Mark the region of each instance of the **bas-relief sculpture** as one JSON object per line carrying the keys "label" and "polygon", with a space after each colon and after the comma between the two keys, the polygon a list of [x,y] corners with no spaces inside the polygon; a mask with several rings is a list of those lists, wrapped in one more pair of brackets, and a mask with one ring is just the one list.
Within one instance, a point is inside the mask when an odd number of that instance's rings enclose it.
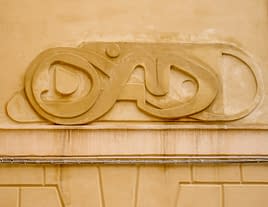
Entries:
{"label": "bas-relief sculpture", "polygon": [[35,58],[26,70],[24,84],[24,90],[16,93],[7,104],[7,113],[9,117],[19,123],[47,122],[63,125],[72,125],[91,124],[92,122],[103,121],[167,122],[190,122],[223,123],[244,118],[255,110],[262,97],[262,82],[260,73],[254,60],[243,50],[231,44],[219,43],[161,43],[92,42],[84,43],[76,48],[52,48],[44,51]]}

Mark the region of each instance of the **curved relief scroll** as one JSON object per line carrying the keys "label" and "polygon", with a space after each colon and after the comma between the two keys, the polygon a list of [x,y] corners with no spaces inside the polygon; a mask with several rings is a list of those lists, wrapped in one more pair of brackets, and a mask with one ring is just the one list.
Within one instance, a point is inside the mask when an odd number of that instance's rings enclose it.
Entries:
{"label": "curved relief scroll", "polygon": [[[222,44],[164,44],[136,43],[89,43],[77,48],[54,48],[44,51],[35,58],[28,68],[25,75],[25,91],[15,95],[10,101],[7,106],[8,115],[13,119],[20,122],[40,121],[44,119],[57,124],[71,125],[76,124],[85,124],[95,121],[109,113],[118,102],[135,102],[140,112],[156,118],[161,121],[179,121],[187,116],[189,120],[212,121],[229,121],[239,119],[249,114],[259,103],[261,96],[260,78],[254,63],[246,53],[239,49],[230,45]],[[217,65],[214,60],[224,55],[228,55],[234,57],[247,68],[240,75],[247,77],[254,86],[249,86],[254,89],[250,97],[249,103],[233,113],[224,113],[224,96],[226,90],[223,86],[224,76],[221,65]],[[140,81],[129,81],[134,72],[138,68],[142,69],[144,76],[139,76]],[[18,104],[29,111],[22,117],[18,111]],[[201,58],[206,53],[215,55],[215,57]],[[242,78],[235,77],[239,82]]]}

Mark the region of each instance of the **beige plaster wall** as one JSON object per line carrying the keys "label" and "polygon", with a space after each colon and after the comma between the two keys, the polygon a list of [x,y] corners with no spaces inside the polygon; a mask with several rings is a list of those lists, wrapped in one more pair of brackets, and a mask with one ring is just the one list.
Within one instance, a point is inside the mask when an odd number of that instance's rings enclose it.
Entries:
{"label": "beige plaster wall", "polygon": [[0,205],[7,207],[46,207],[50,206],[57,207],[86,207],[90,206],[99,207],[123,207],[127,206],[136,207],[164,207],[168,206],[185,207],[250,207],[255,206],[262,207],[266,207],[268,202],[267,196],[268,192],[268,178],[267,173],[268,167],[261,165],[248,165],[223,165],[219,166],[211,165],[205,165],[167,166],[163,167],[151,166],[125,166],[121,167],[115,166],[53,166],[1,166],[0,171]]}
{"label": "beige plaster wall", "polygon": [[[5,105],[15,91],[22,88],[25,69],[34,57],[45,49],[58,46],[68,46],[75,47],[82,42],[91,41],[186,42],[232,42],[250,52],[263,70],[264,86],[267,86],[268,47],[266,41],[268,34],[267,0],[139,0],[134,1],[116,0],[105,1],[95,0],[0,0],[0,59],[1,63],[0,76],[0,122],[5,123],[0,130],[0,157],[47,159],[51,157],[63,158],[67,156],[74,159],[82,157],[87,158],[94,156],[189,156],[259,156],[265,158],[268,154],[268,133],[263,124],[268,116],[268,101],[266,92],[257,114],[249,118],[259,120],[249,129],[218,129],[214,126],[209,129],[192,126],[187,129],[179,129],[172,127],[163,129],[143,127],[134,129],[131,125],[122,129],[95,127],[86,130],[82,127],[55,129],[36,129],[43,127],[23,125],[22,129],[6,116]],[[162,165],[153,166],[135,165],[124,166],[120,165],[26,165],[0,164],[0,206],[7,207],[85,207],[118,207],[122,206],[147,207],[247,207],[255,206],[262,207],[268,206],[268,169],[266,164],[190,165],[180,165],[176,166]]]}

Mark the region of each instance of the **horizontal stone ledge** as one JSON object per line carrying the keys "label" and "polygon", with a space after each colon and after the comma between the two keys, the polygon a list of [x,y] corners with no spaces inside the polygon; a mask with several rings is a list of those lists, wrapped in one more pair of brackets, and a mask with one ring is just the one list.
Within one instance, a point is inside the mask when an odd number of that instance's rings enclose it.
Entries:
{"label": "horizontal stone ledge", "polygon": [[165,155],[208,155],[212,156],[219,155],[253,155],[264,155],[268,156],[268,130],[191,130],[186,130],[0,130],[0,156],[74,156],[78,157],[85,156],[103,156],[107,155],[111,156],[156,155],[160,156]]}
{"label": "horizontal stone ledge", "polygon": [[88,157],[60,157],[62,156],[54,157],[47,157],[35,156],[33,157],[0,157],[0,164],[14,164],[55,165],[80,165],[84,164],[95,165],[174,165],[197,164],[245,164],[250,163],[259,164],[268,164],[268,156],[110,156]]}
{"label": "horizontal stone ledge", "polygon": [[216,130],[268,130],[268,124],[263,123],[253,124],[249,124],[243,123],[245,124],[230,122],[205,122],[201,123],[196,121],[188,122],[145,122],[123,122],[118,121],[113,123],[105,122],[97,122],[85,125],[68,125],[46,124],[48,125],[42,124],[22,124],[18,126],[9,124],[4,125],[0,125],[0,130],[60,130],[85,130],[83,131],[92,130],[157,130]]}

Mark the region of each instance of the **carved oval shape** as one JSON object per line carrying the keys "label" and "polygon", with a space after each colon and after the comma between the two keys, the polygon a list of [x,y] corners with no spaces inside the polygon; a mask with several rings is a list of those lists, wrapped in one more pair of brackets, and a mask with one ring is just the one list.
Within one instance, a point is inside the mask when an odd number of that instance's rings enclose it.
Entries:
{"label": "carved oval shape", "polygon": [[254,74],[252,70],[242,61],[238,58],[229,54],[223,54],[223,88],[224,94],[223,92],[224,98],[223,96],[224,104],[224,111],[227,116],[229,115],[236,114],[240,113],[248,108],[254,100],[256,93],[258,89],[258,85]]}
{"label": "carved oval shape", "polygon": [[[68,49],[56,48],[44,52],[39,55],[30,66],[25,77],[25,88],[26,94],[31,104],[36,111],[45,118],[56,123],[63,123],[65,118],[74,118],[88,111],[95,102],[100,92],[100,80],[95,68],[84,58],[79,54],[78,56],[75,52]],[[70,97],[77,88],[76,86],[73,88],[68,88],[68,79],[56,78],[51,82],[55,81],[55,88],[57,92],[61,91],[61,93],[57,99],[45,99],[43,94],[48,93],[51,83],[43,76],[48,76],[50,68],[55,63],[67,64],[67,65],[81,71],[87,75],[91,82],[91,88],[82,96],[73,99]],[[56,75],[63,75],[58,73],[56,71]]]}
{"label": "carved oval shape", "polygon": [[[213,111],[213,105],[209,109],[196,114],[190,117],[200,120],[209,121],[226,121],[237,120],[242,118],[246,116],[256,108],[259,103],[261,99],[262,87],[260,83],[261,79],[259,76],[257,67],[252,61],[252,59],[244,52],[238,48],[234,47],[230,45],[225,45],[221,52],[223,59],[223,86],[221,94],[221,97],[216,97],[223,100],[223,110],[221,113]],[[229,84],[228,88],[225,84]]]}

